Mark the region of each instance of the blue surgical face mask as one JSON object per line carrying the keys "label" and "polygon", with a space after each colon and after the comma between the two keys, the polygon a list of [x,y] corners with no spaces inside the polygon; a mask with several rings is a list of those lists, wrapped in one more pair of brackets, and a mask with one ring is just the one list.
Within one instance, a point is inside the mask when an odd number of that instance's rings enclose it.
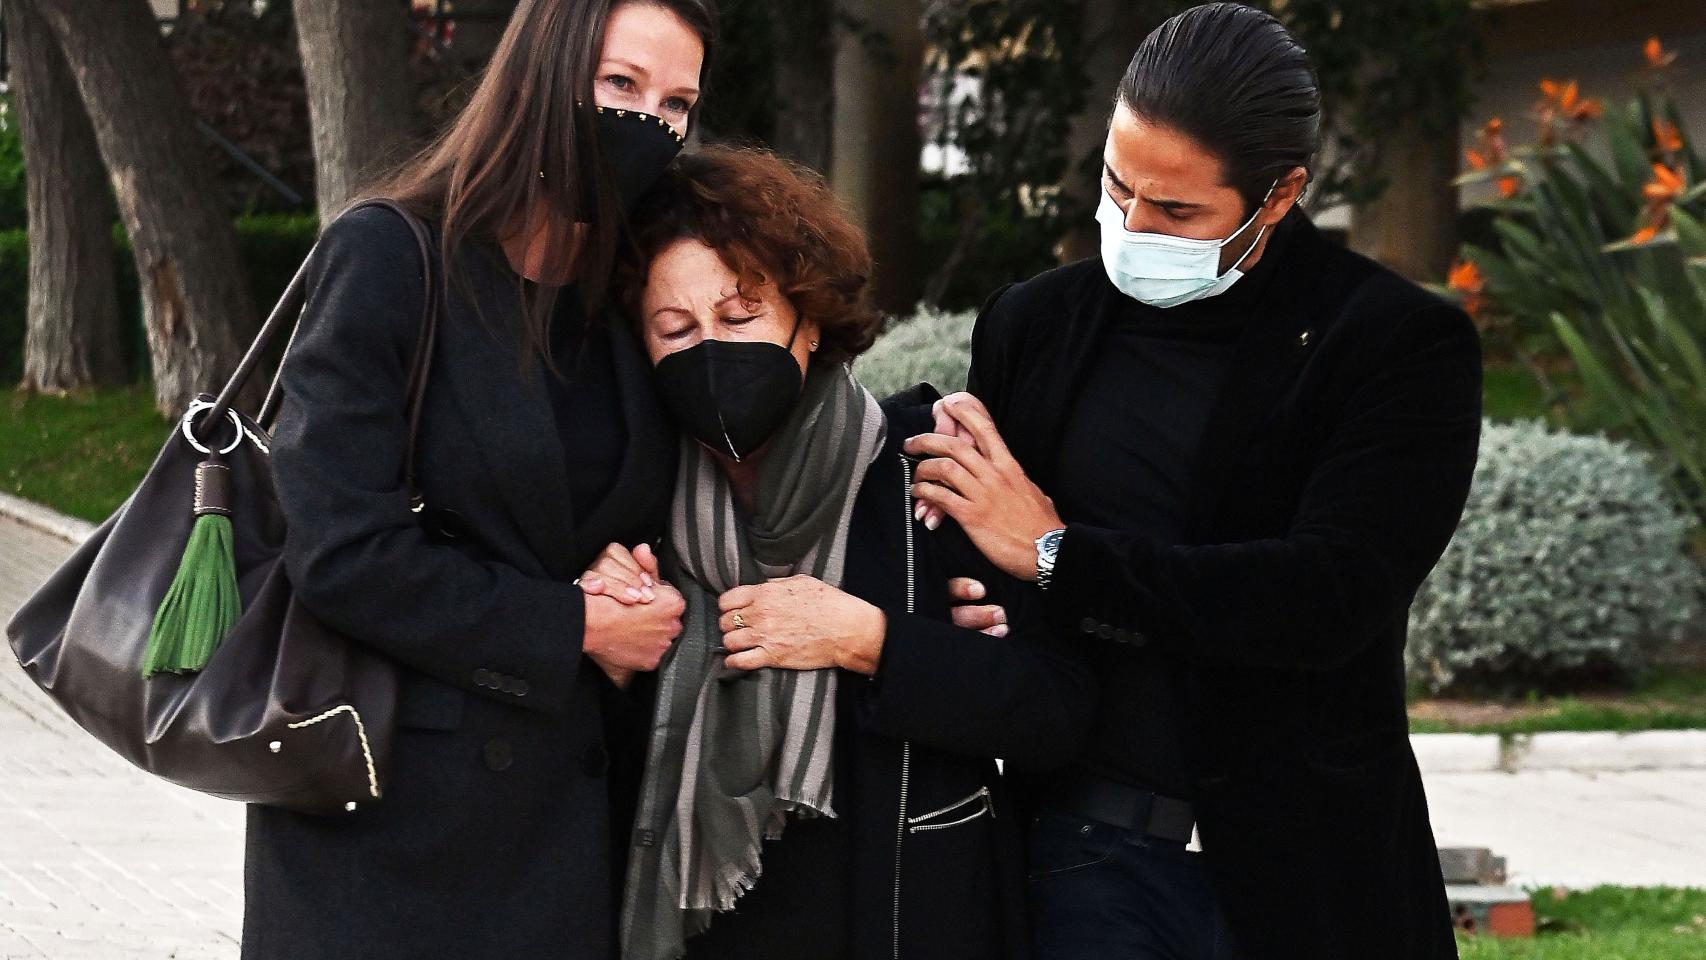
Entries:
{"label": "blue surgical face mask", "polygon": [[[1130,231],[1124,227],[1125,214],[1104,189],[1096,217],[1101,230],[1103,263],[1110,280],[1123,293],[1146,304],[1163,309],[1221,294],[1232,287],[1244,274],[1236,267],[1220,272],[1221,250],[1255,222],[1261,207],[1232,235],[1222,240],[1198,240],[1162,234]],[[1264,226],[1255,237],[1259,244]]]}

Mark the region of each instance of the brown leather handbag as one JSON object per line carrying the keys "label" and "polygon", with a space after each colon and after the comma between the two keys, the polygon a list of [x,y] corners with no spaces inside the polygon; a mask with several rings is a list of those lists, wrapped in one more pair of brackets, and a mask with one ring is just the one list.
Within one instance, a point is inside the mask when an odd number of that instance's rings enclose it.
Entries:
{"label": "brown leather handbag", "polygon": [[[380,799],[386,778],[398,687],[397,667],[381,655],[328,629],[297,601],[281,560],[286,523],[275,494],[269,459],[269,432],[282,396],[276,373],[259,413],[252,419],[231,408],[234,399],[284,325],[299,326],[307,268],[305,261],[217,398],[203,394],[173,431],[138,488],[20,609],[5,630],[26,673],[83,728],[136,766],[187,788],[234,800],[323,814]],[[143,674],[150,634],[200,513],[227,515],[240,613],[197,670]],[[421,250],[426,304],[408,386],[408,449],[404,478],[420,507],[415,471],[416,437],[436,335],[438,299],[426,227],[394,201],[378,199],[357,204],[386,206],[408,221]]]}

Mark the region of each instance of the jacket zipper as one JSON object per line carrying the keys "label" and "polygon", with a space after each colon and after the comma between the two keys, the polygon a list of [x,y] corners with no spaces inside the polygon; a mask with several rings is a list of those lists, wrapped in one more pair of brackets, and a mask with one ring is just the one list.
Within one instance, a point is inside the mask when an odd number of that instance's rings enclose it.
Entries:
{"label": "jacket zipper", "polygon": [[[966,798],[949,805],[922,815],[908,818],[909,832],[916,833],[943,829],[964,824],[976,819],[987,813],[993,818],[995,814],[990,788],[984,786]],[[948,823],[925,823],[930,819],[962,809],[968,805],[981,800],[974,812]]]}
{"label": "jacket zipper", "polygon": [[[908,824],[907,809],[910,775],[910,741],[903,741],[897,830],[896,835],[893,898],[893,920],[892,943],[894,960],[900,960],[901,944],[900,916],[901,898],[901,855]],[[906,587],[906,613],[916,613],[915,524],[912,490],[913,482],[913,463],[905,455],[901,457],[905,482],[903,502],[905,506]]]}

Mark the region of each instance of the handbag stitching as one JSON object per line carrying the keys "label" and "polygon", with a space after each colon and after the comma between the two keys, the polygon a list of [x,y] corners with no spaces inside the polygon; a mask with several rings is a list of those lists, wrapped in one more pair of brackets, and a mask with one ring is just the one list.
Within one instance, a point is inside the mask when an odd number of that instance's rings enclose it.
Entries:
{"label": "handbag stitching", "polygon": [[375,798],[380,797],[376,768],[362,718],[353,705],[343,704],[307,720],[290,723],[288,728],[297,729],[313,725],[329,719],[339,713],[348,712],[354,720],[357,734],[365,763],[368,777],[370,794]]}

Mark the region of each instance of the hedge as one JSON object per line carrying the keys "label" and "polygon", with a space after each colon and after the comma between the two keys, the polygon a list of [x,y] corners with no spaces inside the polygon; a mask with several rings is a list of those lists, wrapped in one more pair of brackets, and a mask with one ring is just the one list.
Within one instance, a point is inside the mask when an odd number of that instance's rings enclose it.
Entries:
{"label": "hedge", "polygon": [[[315,241],[319,225],[316,213],[248,215],[235,220],[238,243],[253,298],[262,313],[270,309]],[[26,320],[28,272],[28,241],[24,230],[0,231],[0,377],[6,382],[17,382],[22,376],[23,343]],[[117,225],[113,230],[114,264],[125,332],[124,354],[132,379],[141,382],[149,377],[149,363],[142,324],[138,282],[128,239]]]}

